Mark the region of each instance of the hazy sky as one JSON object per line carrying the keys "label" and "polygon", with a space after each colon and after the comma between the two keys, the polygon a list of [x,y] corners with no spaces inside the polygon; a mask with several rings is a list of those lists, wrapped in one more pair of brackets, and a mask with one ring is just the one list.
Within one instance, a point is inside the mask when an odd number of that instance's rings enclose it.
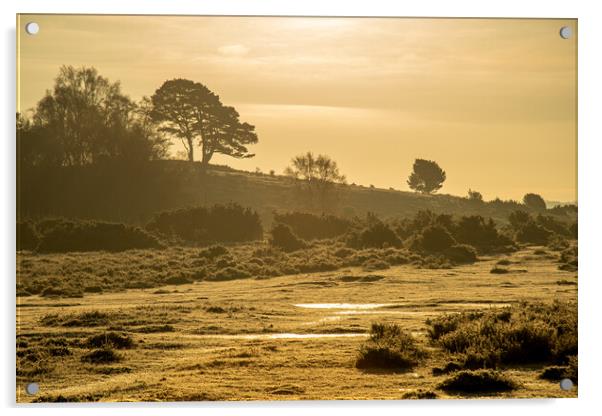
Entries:
{"label": "hazy sky", "polygon": [[[560,26],[569,25],[577,32],[576,20],[423,19],[327,18],[286,18],[106,16],[26,16],[21,17],[19,63],[20,70],[19,109],[31,109],[52,85],[60,65],[93,66],[112,81],[121,80],[123,91],[135,100],[152,94],[165,80],[182,77],[201,82],[219,95],[224,103],[236,107],[243,120],[255,125],[261,142],[251,148],[257,157],[245,160],[217,157],[212,161],[243,169],[282,172],[294,155],[310,150],[332,156],[352,183],[407,190],[406,180],[415,157],[436,160],[447,173],[448,178],[440,192],[465,195],[469,187],[482,192],[485,198],[520,199],[527,192],[541,193],[546,200],[576,201],[576,36],[566,41],[559,36]],[[28,21],[40,23],[40,32],[35,36],[26,35],[23,28]],[[173,154],[182,146],[171,146]]]}

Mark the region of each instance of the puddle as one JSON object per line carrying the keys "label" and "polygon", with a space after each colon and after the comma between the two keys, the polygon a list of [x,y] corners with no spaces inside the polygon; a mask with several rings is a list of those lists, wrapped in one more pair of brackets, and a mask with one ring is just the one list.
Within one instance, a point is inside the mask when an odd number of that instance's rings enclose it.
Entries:
{"label": "puddle", "polygon": [[245,340],[266,339],[306,339],[329,338],[337,338],[360,337],[368,337],[368,333],[310,333],[306,334],[292,333],[270,333],[266,334],[244,334],[222,335],[217,334],[213,335],[209,334],[203,335],[198,335],[196,337],[218,339],[241,339]]}
{"label": "puddle", "polygon": [[513,306],[509,303],[499,303],[477,302],[464,302],[462,303],[440,303],[439,306],[444,306],[450,308],[480,308],[484,309],[491,308],[501,308]]}
{"label": "puddle", "polygon": [[400,315],[430,315],[428,314],[434,315],[441,314],[441,311],[406,311],[384,310],[380,311],[360,310],[346,310],[344,311],[335,312],[336,315],[393,315],[391,314]]}
{"label": "puddle", "polygon": [[344,303],[307,303],[305,304],[295,304],[294,306],[302,308],[317,309],[337,309],[360,310],[365,310],[381,308],[389,306],[396,305],[391,303],[366,303],[362,304]]}

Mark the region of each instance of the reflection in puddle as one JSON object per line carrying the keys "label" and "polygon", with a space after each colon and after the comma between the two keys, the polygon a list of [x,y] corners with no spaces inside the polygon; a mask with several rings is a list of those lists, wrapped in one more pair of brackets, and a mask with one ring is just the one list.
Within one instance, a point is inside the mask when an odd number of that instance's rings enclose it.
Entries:
{"label": "reflection in puddle", "polygon": [[352,337],[366,337],[369,335],[365,333],[310,333],[306,334],[292,333],[273,333],[269,334],[245,334],[223,335],[216,334],[212,335],[208,334],[204,335],[199,335],[196,337],[219,339],[243,339],[247,340],[262,339],[304,339],[327,338]]}
{"label": "reflection in puddle", "polygon": [[509,303],[497,303],[475,302],[465,302],[461,303],[442,303],[438,305],[450,308],[473,308],[480,309],[497,308],[501,308],[513,306]]}
{"label": "reflection in puddle", "polygon": [[294,306],[303,308],[316,309],[349,309],[360,310],[381,308],[383,307],[395,305],[390,303],[366,303],[362,304],[344,303],[308,303],[304,304],[295,304]]}
{"label": "reflection in puddle", "polygon": [[346,310],[344,311],[335,312],[336,315],[389,315],[393,314],[400,315],[427,315],[429,314],[434,315],[444,313],[440,311],[401,311],[383,310],[377,311],[355,310]]}

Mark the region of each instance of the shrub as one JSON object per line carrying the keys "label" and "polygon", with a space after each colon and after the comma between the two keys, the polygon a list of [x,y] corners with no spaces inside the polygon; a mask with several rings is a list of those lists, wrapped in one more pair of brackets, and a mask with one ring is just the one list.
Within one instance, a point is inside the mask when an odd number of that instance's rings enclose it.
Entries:
{"label": "shrub", "polygon": [[456,373],[438,385],[439,389],[450,392],[475,393],[489,393],[509,391],[517,389],[518,385],[513,380],[499,372],[490,370],[485,370],[473,371],[466,370]]}
{"label": "shrub", "polygon": [[578,359],[577,355],[573,355],[568,357],[568,367],[565,376],[570,379],[573,383],[577,385],[578,383]]}
{"label": "shrub", "polygon": [[544,362],[566,363],[571,355],[577,355],[577,311],[575,303],[556,303],[550,304],[523,304],[504,309],[478,313],[462,313],[442,316],[427,322],[431,327],[428,334],[434,342],[448,352],[455,355],[457,360],[467,368],[494,367],[501,365]]}
{"label": "shrub", "polygon": [[511,240],[498,232],[494,221],[490,218],[487,220],[480,216],[465,216],[460,218],[453,230],[453,235],[458,243],[468,244],[474,247],[480,252],[486,253],[493,252],[497,252],[513,244]]}
{"label": "shrub", "polygon": [[552,233],[551,231],[532,221],[525,224],[516,232],[515,239],[520,242],[527,243],[542,245],[546,245],[548,242],[548,240]]}
{"label": "shrub", "polygon": [[16,229],[16,239],[17,237],[16,245],[17,251],[28,250],[35,250],[39,243],[39,236],[34,226],[31,222],[27,221],[17,222]]}
{"label": "shrub", "polygon": [[293,232],[290,227],[284,224],[276,224],[271,231],[271,235],[270,244],[275,247],[279,248],[286,252],[290,252],[298,250],[307,247],[307,244],[302,240],[297,237]]}
{"label": "shrub", "polygon": [[362,268],[366,271],[384,270],[390,268],[390,264],[387,262],[383,260],[377,259],[372,258],[367,260],[362,264]]}
{"label": "shrub", "polygon": [[224,255],[229,254],[229,252],[227,248],[223,246],[219,245],[214,245],[212,246],[204,249],[199,252],[198,256],[201,258],[206,258],[210,260],[212,260],[216,259],[216,258]]}
{"label": "shrub", "polygon": [[104,326],[110,324],[110,315],[106,313],[98,311],[88,311],[77,314],[62,315],[54,314],[49,314],[44,316],[40,319],[40,323],[45,326],[81,327],[85,327]]}
{"label": "shrub", "polygon": [[566,249],[570,246],[569,241],[564,238],[556,235],[552,235],[548,240],[548,242],[547,246],[550,250],[557,251],[561,251]]}
{"label": "shrub", "polygon": [[175,329],[172,325],[168,324],[159,324],[155,325],[152,325],[142,326],[135,329],[135,332],[142,333],[156,333],[173,332],[176,330]]}
{"label": "shrub", "polygon": [[432,369],[432,374],[435,376],[439,376],[445,374],[449,374],[449,373],[457,371],[462,370],[463,366],[463,365],[456,362],[449,362],[443,367],[436,367]]}
{"label": "shrub", "polygon": [[113,332],[108,332],[89,337],[85,343],[86,346],[92,348],[110,348],[125,349],[132,348],[134,344],[132,337],[128,335],[123,333]]}
{"label": "shrub", "polygon": [[425,228],[417,239],[417,243],[420,248],[428,252],[441,252],[449,248],[456,243],[454,239],[447,229],[442,226],[437,225],[433,225]]}
{"label": "shrub", "polygon": [[465,244],[458,244],[450,247],[446,249],[443,253],[448,259],[457,264],[474,263],[477,259],[477,254],[475,248],[469,245]]}
{"label": "shrub", "polygon": [[559,261],[561,264],[559,267],[560,270],[569,271],[573,272],[578,270],[578,249],[576,245],[572,246],[567,249],[562,251],[560,257]]}
{"label": "shrub", "polygon": [[218,242],[237,242],[258,240],[263,237],[263,231],[259,215],[254,211],[236,204],[216,205],[210,207],[200,207],[181,209],[174,211],[162,213],[154,217],[152,221],[147,225],[147,229],[161,234],[188,242],[203,244]]}
{"label": "shrub", "polygon": [[290,212],[292,213],[274,214],[274,222],[288,225],[295,234],[301,238],[307,240],[333,238],[344,234],[351,229],[352,223],[348,220],[331,215],[322,215],[320,216],[308,213],[296,212]]}
{"label": "shrub", "polygon": [[533,221],[533,219],[530,214],[522,210],[517,210],[510,213],[508,219],[511,226],[514,230],[518,230],[527,224]]}
{"label": "shrub", "polygon": [[429,390],[418,389],[418,390],[406,392],[402,395],[402,399],[416,399],[420,400],[425,399],[436,399],[438,395],[434,392]]}
{"label": "shrub", "polygon": [[536,219],[537,224],[553,233],[567,238],[571,238],[573,236],[569,230],[569,224],[559,221],[552,216],[539,214]]}
{"label": "shrub", "polygon": [[165,279],[164,283],[167,284],[174,285],[189,284],[193,282],[193,280],[189,277],[187,275],[181,274],[181,275],[169,277],[170,278]]}
{"label": "shrub", "polygon": [[157,248],[162,246],[157,239],[142,229],[123,224],[92,221],[64,220],[48,220],[40,224],[43,232],[37,251],[44,252],[100,251],[122,251],[132,249]]}
{"label": "shrub", "polygon": [[491,274],[505,274],[509,273],[509,270],[507,269],[495,266],[490,271]]}
{"label": "shrub", "polygon": [[251,276],[247,271],[237,267],[231,267],[227,267],[217,271],[211,276],[209,276],[207,280],[218,281],[223,281],[247,278]]}
{"label": "shrub", "polygon": [[347,239],[347,243],[350,247],[357,248],[373,248],[396,247],[400,247],[402,242],[390,226],[378,220],[376,220],[369,224],[367,227],[360,231],[356,231],[349,234]]}
{"label": "shrub", "polygon": [[356,367],[362,369],[368,369],[373,368],[386,369],[394,371],[411,369],[425,359],[427,355],[426,351],[419,347],[413,337],[399,326],[392,324],[372,324],[370,335],[370,339],[361,347],[356,362]]}
{"label": "shrub", "polygon": [[559,381],[564,378],[566,378],[567,367],[561,366],[548,366],[550,367],[545,367],[541,374],[540,373],[539,378],[546,380],[553,381]]}
{"label": "shrub", "polygon": [[123,358],[118,354],[110,347],[105,347],[97,349],[85,354],[81,358],[81,362],[87,362],[93,364],[98,364],[111,363],[119,361]]}

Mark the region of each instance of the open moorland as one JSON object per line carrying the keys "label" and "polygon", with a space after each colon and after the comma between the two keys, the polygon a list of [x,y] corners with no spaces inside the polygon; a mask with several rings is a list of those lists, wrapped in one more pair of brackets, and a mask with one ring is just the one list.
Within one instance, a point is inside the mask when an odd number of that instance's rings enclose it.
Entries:
{"label": "open moorland", "polygon": [[[332,156],[311,151],[283,156],[273,149],[257,148],[269,157],[253,173],[214,163],[223,157],[250,159],[260,136],[226,98],[198,81],[176,78],[153,87],[153,95],[134,101],[121,91],[121,83],[102,77],[94,67],[61,66],[54,83],[32,110],[17,114],[17,311],[16,364],[17,402],[282,400],[313,399],[403,399],[575,397],[578,390],[561,391],[559,381],[567,378],[578,384],[577,330],[578,210],[571,187],[560,183],[575,161],[566,147],[567,164],[543,168],[551,159],[548,138],[529,152],[525,144],[530,135],[504,133],[503,151],[483,152],[459,139],[463,134],[437,131],[430,133],[437,147],[397,131],[389,138],[401,160],[382,167],[390,177],[380,179],[387,189],[374,187],[370,165],[355,163],[344,173]],[[344,159],[378,163],[387,149],[369,145],[361,147],[361,158],[349,158],[347,135],[324,132],[315,139],[345,138],[334,147]],[[439,161],[410,157],[423,154],[442,155],[441,144],[458,151]],[[278,129],[278,142],[285,143],[298,133],[297,124]],[[465,169],[452,183],[455,195],[444,194],[445,181]],[[399,148],[397,140],[406,137],[420,148]],[[477,140],[486,144],[498,137],[488,130]],[[30,382],[39,382],[39,394],[24,394]],[[497,197],[530,190],[519,201]],[[489,180],[476,182],[487,189],[470,189],[476,174]],[[362,139],[367,142],[378,136],[372,125]],[[508,147],[508,136],[520,139],[520,146]],[[557,204],[543,198],[547,193],[566,202]],[[349,120],[329,116],[328,125]],[[419,131],[433,127],[429,116]]]}
{"label": "open moorland", "polygon": [[[576,326],[576,272],[559,270],[559,252],[529,245],[509,255],[482,256],[477,263],[434,270],[405,264],[375,271],[350,266],[334,271],[296,274],[269,278],[219,281],[201,281],[96,294],[87,292],[83,297],[26,296],[17,298],[18,401],[140,401],[344,399],[450,398],[467,397],[575,397],[577,391],[562,392],[556,380],[572,367],[553,349],[559,341],[545,338],[546,327],[537,326],[539,339],[518,354],[528,354],[527,348],[537,348],[536,357],[469,367],[496,367],[495,371],[461,369],[463,356],[446,349],[436,338],[442,327],[434,325],[447,313],[510,314],[527,310],[522,302],[551,304],[574,311],[563,318]],[[172,270],[177,270],[180,258],[174,254],[152,249],[115,254],[113,258],[105,253],[69,254],[21,254],[18,261],[33,270],[56,263],[84,268],[106,267],[122,256],[129,265],[118,268],[127,273],[146,259],[170,258]],[[371,343],[371,324],[395,324],[411,337],[412,348],[419,350],[416,361],[388,368],[362,367],[360,358]],[[501,377],[501,387],[470,392],[445,387],[456,376]],[[22,394],[25,382],[39,381],[42,394],[36,397]],[[534,329],[517,319],[523,333]],[[199,249],[181,249],[182,257],[190,257],[190,251]],[[504,273],[490,272],[503,267]]]}

